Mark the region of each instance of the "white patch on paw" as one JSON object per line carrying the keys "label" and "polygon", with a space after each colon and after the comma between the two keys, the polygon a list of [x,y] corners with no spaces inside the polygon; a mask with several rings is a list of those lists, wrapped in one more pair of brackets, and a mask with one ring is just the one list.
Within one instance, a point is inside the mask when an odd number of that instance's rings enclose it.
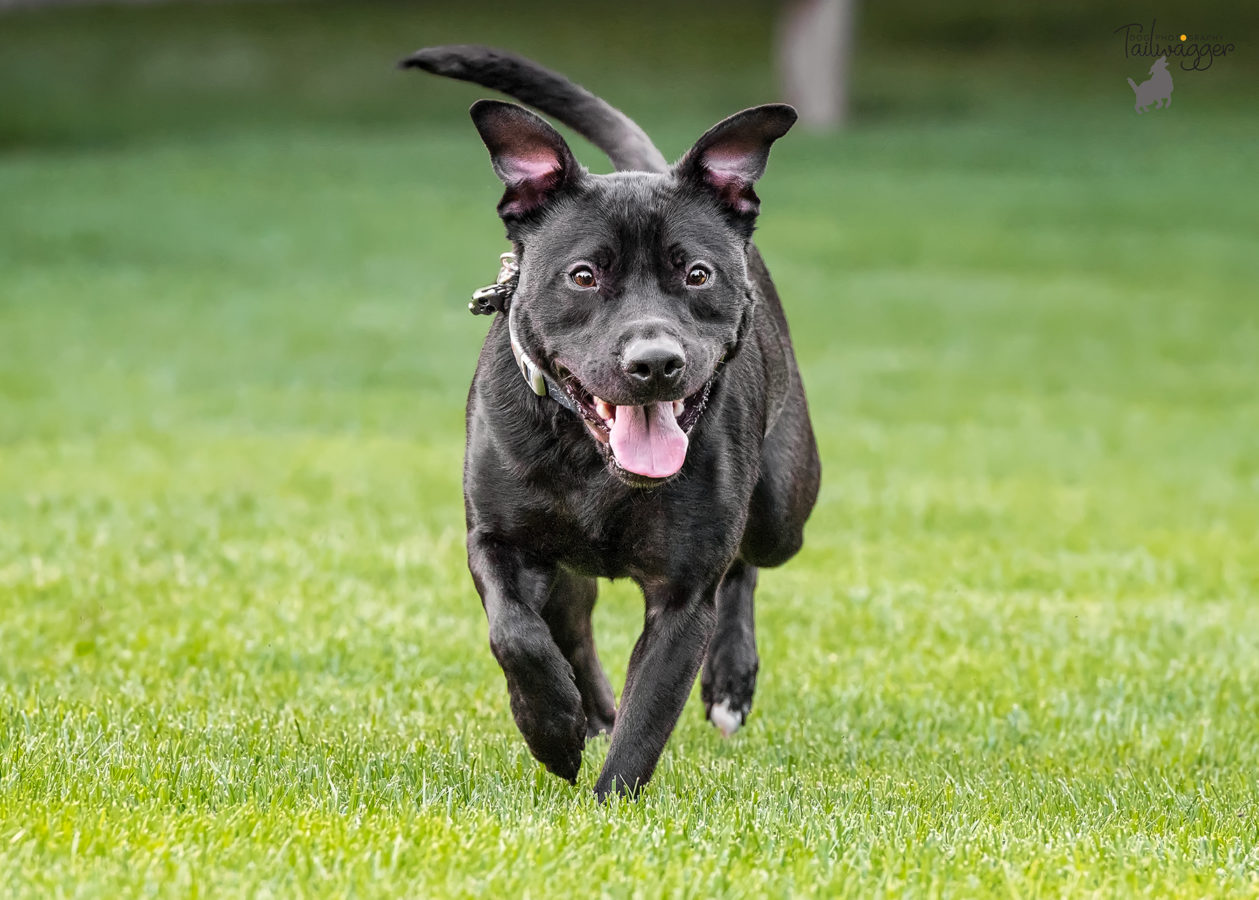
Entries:
{"label": "white patch on paw", "polygon": [[709,719],[721,732],[727,738],[734,734],[743,724],[743,717],[741,713],[731,709],[729,700],[724,700],[710,707]]}

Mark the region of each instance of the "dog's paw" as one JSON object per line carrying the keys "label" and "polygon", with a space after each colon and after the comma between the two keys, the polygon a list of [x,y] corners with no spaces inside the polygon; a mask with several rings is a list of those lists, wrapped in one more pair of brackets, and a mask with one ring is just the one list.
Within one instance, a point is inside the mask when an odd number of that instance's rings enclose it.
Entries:
{"label": "dog's paw", "polygon": [[753,649],[724,647],[706,662],[701,681],[701,694],[707,719],[728,739],[746,722],[751,710],[759,666],[759,662]]}
{"label": "dog's paw", "polygon": [[543,678],[525,682],[527,690],[510,690],[513,717],[533,756],[551,772],[574,784],[580,767],[587,731],[587,719],[582,707],[580,694],[572,678],[571,670],[564,662],[564,671],[559,671],[558,665]]}
{"label": "dog's paw", "polygon": [[586,723],[586,740],[589,741],[598,737],[611,735],[614,725],[614,715],[606,717],[601,714],[596,714],[592,715],[588,711]]}
{"label": "dog's paw", "polygon": [[729,738],[743,725],[750,709],[746,707],[733,707],[728,697],[710,706],[707,711],[707,716],[714,726],[718,728],[724,737]]}
{"label": "dog's paw", "polygon": [[578,742],[574,743],[570,739],[557,742],[548,746],[544,752],[533,751],[535,756],[553,774],[575,785],[582,761],[582,749],[584,745],[584,738],[580,733],[584,728],[584,722],[579,728]]}

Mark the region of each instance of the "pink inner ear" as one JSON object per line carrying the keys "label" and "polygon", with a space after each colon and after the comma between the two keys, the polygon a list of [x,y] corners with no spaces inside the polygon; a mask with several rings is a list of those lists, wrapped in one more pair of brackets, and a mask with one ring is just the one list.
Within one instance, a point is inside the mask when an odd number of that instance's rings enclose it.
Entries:
{"label": "pink inner ear", "polygon": [[758,211],[759,201],[754,192],[746,170],[747,156],[743,153],[722,153],[710,151],[703,158],[703,166],[705,179],[721,196],[724,202],[740,214],[753,214]]}
{"label": "pink inner ear", "polygon": [[711,149],[703,155],[703,164],[711,173],[732,178],[741,176],[746,180],[747,161],[748,153],[744,148],[730,147],[723,151],[715,149]]}
{"label": "pink inner ear", "polygon": [[562,162],[552,151],[540,148],[531,152],[506,154],[498,160],[501,176],[508,187],[499,208],[500,215],[524,215],[542,206],[546,201],[548,192],[555,188],[561,178]]}
{"label": "pink inner ear", "polygon": [[551,152],[540,150],[530,154],[512,154],[504,157],[501,161],[509,179],[514,182],[543,181],[561,168],[559,159]]}

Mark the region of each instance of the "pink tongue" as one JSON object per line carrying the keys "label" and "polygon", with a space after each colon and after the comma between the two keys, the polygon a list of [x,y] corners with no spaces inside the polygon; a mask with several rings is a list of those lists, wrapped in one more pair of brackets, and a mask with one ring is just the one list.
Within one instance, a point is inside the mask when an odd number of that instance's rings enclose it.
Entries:
{"label": "pink tongue", "polygon": [[611,430],[610,446],[619,464],[627,471],[648,477],[661,478],[671,476],[683,466],[688,446],[688,439],[673,416],[673,403],[660,402],[643,406],[617,406]]}

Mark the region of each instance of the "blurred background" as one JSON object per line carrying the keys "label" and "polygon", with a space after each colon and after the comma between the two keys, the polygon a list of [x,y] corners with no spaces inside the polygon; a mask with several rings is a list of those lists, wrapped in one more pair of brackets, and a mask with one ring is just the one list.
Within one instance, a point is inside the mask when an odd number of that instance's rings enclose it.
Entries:
{"label": "blurred background", "polygon": [[[97,609],[101,571],[166,571],[174,552],[216,571],[225,564],[215,546],[235,534],[245,557],[266,568],[266,546],[287,534],[294,550],[338,548],[320,577],[338,581],[350,554],[376,561],[380,546],[416,546],[450,578],[452,609],[476,631],[460,560],[462,404],[486,322],[464,312],[468,292],[492,278],[503,235],[492,209],[500,192],[465,110],[485,90],[393,68],[396,60],[423,44],[476,41],[509,47],[567,73],[637,118],[671,158],[729,112],[780,97],[773,59],[780,7],[758,2],[535,5],[525,14],[473,0],[460,3],[190,3],[37,5],[0,11],[0,556],[6,592],[57,618],[66,599]],[[827,590],[894,577],[924,584],[1061,585],[1064,553],[1100,579],[1099,560],[1139,552],[1196,572],[1217,588],[1257,575],[1234,559],[1256,534],[1257,320],[1255,10],[1219,2],[1172,10],[1089,3],[969,3],[858,3],[854,11],[846,127],[796,132],[777,146],[762,191],[761,247],[787,300],[828,474],[801,572],[833,572]],[[1126,78],[1144,79],[1150,59],[1126,58],[1117,26],[1156,20],[1162,29],[1218,34],[1238,47],[1205,71],[1175,73],[1174,105],[1137,116]],[[608,163],[575,137],[579,157],[600,172]],[[411,571],[410,588],[446,582]],[[80,620],[90,647],[95,613]]]}
{"label": "blurred background", "polygon": [[[492,211],[499,191],[465,111],[485,90],[393,68],[396,60],[423,44],[478,41],[512,48],[565,72],[634,116],[673,158],[712,123],[737,109],[782,97],[773,59],[783,9],[772,2],[536,4],[525,14],[470,0],[459,3],[293,3],[12,4],[0,13],[0,415],[6,521],[27,495],[168,497],[188,490],[253,496],[290,483],[300,498],[404,487],[443,528],[458,529],[462,401],[485,324],[463,312],[466,294],[492,277],[503,235]],[[1131,4],[855,3],[844,129],[798,131],[777,147],[763,190],[762,249],[787,299],[829,469],[820,520],[843,533],[833,553],[884,514],[883,487],[942,476],[969,510],[993,504],[991,477],[1121,492],[1097,507],[1134,525],[1177,527],[1254,488],[1256,348],[1255,77],[1256,10],[1218,1],[1158,9]],[[1205,71],[1179,71],[1172,108],[1136,115],[1127,77],[1143,80],[1151,59],[1126,58],[1118,26],[1158,21],[1157,30],[1212,34],[1237,46]],[[1013,509],[1009,532],[1046,528],[1045,497]],[[25,528],[3,538],[10,557],[54,539]],[[608,164],[577,138],[578,156],[599,172]]]}
{"label": "blurred background", "polygon": [[[463,402],[487,321],[465,311],[506,247],[494,210],[501,189],[466,114],[485,90],[394,68],[424,44],[478,41],[514,49],[576,79],[632,116],[676,159],[710,125],[745,106],[783,98],[775,52],[781,7],[769,2],[0,4],[0,837],[36,896],[67,885],[109,894],[167,864],[160,831],[171,846],[202,846],[210,885],[289,875],[287,805],[336,812],[364,803],[405,820],[416,869],[458,880],[459,867],[427,869],[431,848],[459,833],[497,859],[493,833],[480,825],[499,802],[523,804],[499,822],[519,848],[537,847],[533,770],[508,713],[462,552]],[[786,301],[825,464],[823,490],[801,556],[765,577],[757,596],[762,660],[758,707],[737,749],[717,744],[693,706],[652,789],[671,798],[739,784],[731,796],[803,797],[797,808],[879,811],[850,822],[853,872],[898,871],[900,850],[935,824],[885,832],[883,811],[954,797],[937,868],[988,872],[999,887],[1012,875],[991,861],[1066,854],[1040,871],[1068,880],[1072,859],[1086,870],[1207,878],[1190,894],[1253,885],[1253,870],[1206,856],[1203,829],[1253,851],[1259,613],[1259,5],[925,0],[855,3],[843,128],[796,129],[773,148],[757,241]],[[1128,81],[1146,79],[1151,58],[1127,57],[1116,27],[1215,35],[1236,49],[1193,72],[1173,63],[1174,102],[1137,115]],[[612,585],[596,611],[600,646],[615,685],[642,621],[632,586]],[[785,819],[752,829],[804,866],[840,851],[829,819]],[[272,833],[214,818],[214,810],[276,803]],[[708,854],[666,871],[725,878],[740,852]],[[1163,827],[1180,844],[1139,833],[1078,848],[1089,828]],[[337,863],[366,886],[375,837]],[[577,891],[604,856],[573,856],[562,883]],[[321,870],[319,836],[297,837],[293,857]],[[570,136],[578,158],[598,172],[609,166],[593,148]],[[1154,813],[1111,815],[1114,792]],[[537,782],[561,811],[571,808],[564,786]],[[82,882],[83,848],[98,847],[93,882]],[[98,807],[136,811],[107,827]]]}
{"label": "blurred background", "polygon": [[[270,578],[287,585],[299,560],[334,596],[361,589],[412,624],[444,620],[488,661],[461,556],[462,403],[486,323],[465,313],[468,292],[492,278],[504,240],[493,210],[500,191],[465,111],[486,90],[394,68],[396,60],[424,44],[477,41],[511,48],[563,71],[630,113],[673,158],[719,118],[782,96],[773,61],[782,8],[765,2],[638,3],[619,7],[555,1],[512,12],[493,2],[347,3],[37,4],[0,11],[0,582],[18,609],[0,657],[35,671],[164,617],[170,639],[205,627],[204,641],[233,641],[178,608],[240,609]],[[856,3],[852,23],[846,127],[795,131],[776,147],[762,193],[760,245],[785,297],[816,420],[827,475],[805,554],[778,582],[802,603],[886,587],[1044,589],[1110,584],[1118,571],[1198,578],[1205,593],[1256,585],[1259,343],[1256,321],[1256,11],[1221,2],[1173,10],[1091,3],[1015,4]],[[1117,26],[1158,21],[1157,29],[1218,35],[1237,47],[1205,71],[1175,73],[1174,104],[1137,116],[1127,78],[1143,80],[1151,60],[1126,56]],[[317,647],[336,623],[360,627],[355,604],[306,605],[299,592],[285,604],[273,596],[248,615],[308,621]],[[618,633],[623,646],[635,632],[636,601],[626,600]],[[600,172],[608,163],[575,137],[579,158]]]}

